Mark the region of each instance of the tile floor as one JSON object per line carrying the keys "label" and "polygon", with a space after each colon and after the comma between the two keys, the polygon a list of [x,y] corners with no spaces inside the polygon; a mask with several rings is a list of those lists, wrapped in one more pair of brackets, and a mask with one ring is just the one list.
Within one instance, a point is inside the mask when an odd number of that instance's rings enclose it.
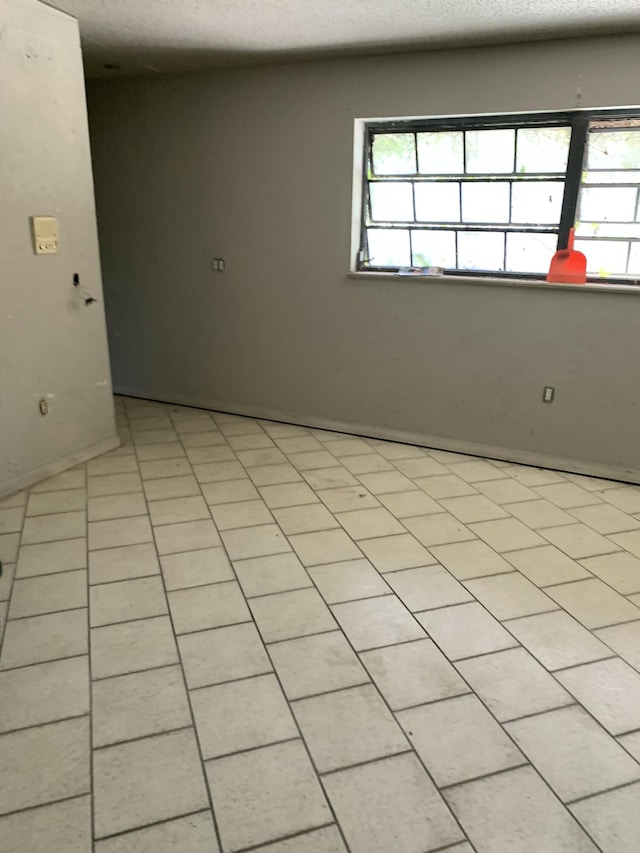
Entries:
{"label": "tile floor", "polygon": [[640,488],[462,455],[133,399],[116,399],[123,447],[0,502],[0,845],[4,853],[235,853],[255,849],[269,853],[637,853],[640,849]]}

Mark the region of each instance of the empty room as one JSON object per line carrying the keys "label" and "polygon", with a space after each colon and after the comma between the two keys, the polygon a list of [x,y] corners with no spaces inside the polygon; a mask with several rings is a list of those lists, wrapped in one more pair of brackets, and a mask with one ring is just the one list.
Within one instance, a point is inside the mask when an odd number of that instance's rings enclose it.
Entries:
{"label": "empty room", "polygon": [[482,4],[468,0],[0,0],[0,850],[11,853],[636,853],[640,848],[640,10],[635,0]]}

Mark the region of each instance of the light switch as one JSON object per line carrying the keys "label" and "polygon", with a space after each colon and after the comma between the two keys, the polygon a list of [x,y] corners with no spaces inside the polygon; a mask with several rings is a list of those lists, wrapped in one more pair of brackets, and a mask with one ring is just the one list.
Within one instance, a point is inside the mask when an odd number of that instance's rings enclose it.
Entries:
{"label": "light switch", "polygon": [[52,216],[34,216],[31,219],[34,248],[35,254],[53,254],[58,252],[58,226],[57,219]]}

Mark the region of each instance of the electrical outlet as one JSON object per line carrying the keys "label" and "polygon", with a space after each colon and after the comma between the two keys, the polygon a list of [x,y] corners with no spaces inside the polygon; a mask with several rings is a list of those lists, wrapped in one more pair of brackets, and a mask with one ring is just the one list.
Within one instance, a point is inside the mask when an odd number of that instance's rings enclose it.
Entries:
{"label": "electrical outlet", "polygon": [[211,258],[211,267],[213,271],[217,271],[222,272],[225,270],[225,262],[223,258]]}
{"label": "electrical outlet", "polygon": [[555,388],[552,386],[545,386],[543,390],[542,400],[546,403],[552,403],[554,399],[555,393]]}

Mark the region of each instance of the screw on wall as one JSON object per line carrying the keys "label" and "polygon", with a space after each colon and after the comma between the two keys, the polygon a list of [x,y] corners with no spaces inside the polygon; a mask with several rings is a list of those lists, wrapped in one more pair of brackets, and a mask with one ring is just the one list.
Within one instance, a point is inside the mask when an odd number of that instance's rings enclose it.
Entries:
{"label": "screw on wall", "polygon": [[39,402],[39,410],[41,414],[41,415],[46,416],[49,412],[49,406],[47,400],[43,397]]}
{"label": "screw on wall", "polygon": [[543,390],[542,400],[546,403],[552,403],[554,399],[555,393],[555,388],[552,386],[545,386]]}

